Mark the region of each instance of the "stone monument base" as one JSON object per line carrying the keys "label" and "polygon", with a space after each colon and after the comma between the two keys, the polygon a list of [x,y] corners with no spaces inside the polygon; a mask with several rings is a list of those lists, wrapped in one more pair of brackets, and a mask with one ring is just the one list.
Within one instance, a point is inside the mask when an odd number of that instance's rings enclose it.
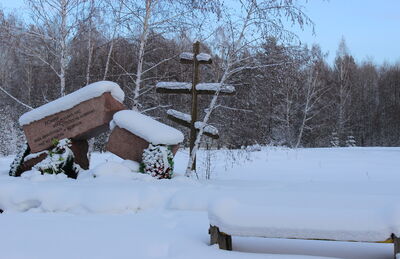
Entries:
{"label": "stone monument base", "polygon": [[[88,142],[85,140],[71,140],[71,147],[70,147],[74,155],[74,162],[79,165],[82,169],[86,170],[89,169],[88,148]],[[23,172],[31,170],[34,166],[45,159],[48,155],[47,153],[43,152],[43,153],[37,156],[30,159],[25,160],[22,164],[20,170],[21,175]]]}

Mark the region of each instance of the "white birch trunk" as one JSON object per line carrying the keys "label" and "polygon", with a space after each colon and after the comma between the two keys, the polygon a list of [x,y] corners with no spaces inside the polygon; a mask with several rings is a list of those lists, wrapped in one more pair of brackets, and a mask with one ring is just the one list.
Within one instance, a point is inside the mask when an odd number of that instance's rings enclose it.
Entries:
{"label": "white birch trunk", "polygon": [[[185,175],[186,177],[190,177],[192,174],[192,167],[194,163],[196,156],[196,154],[200,146],[202,137],[204,132],[204,129],[212,113],[216,106],[217,100],[220,92],[220,88],[214,95],[210,103],[205,116],[203,120],[202,127],[200,128],[196,138],[194,146],[187,165]],[[231,61],[228,57],[227,67],[221,80],[220,81],[221,86],[227,79],[229,74],[231,65]]]}
{"label": "white birch trunk", "polygon": [[93,46],[92,48],[91,37],[91,28],[89,31],[88,48],[88,59],[86,71],[86,84],[87,86],[90,82],[90,68],[92,60]]}
{"label": "white birch trunk", "polygon": [[120,18],[122,6],[122,3],[120,2],[118,11],[115,13],[117,16],[116,21],[114,21],[113,32],[107,57],[104,73],[103,78],[104,81],[105,79],[106,81],[109,68],[111,57],[113,50],[115,41],[115,37],[117,32],[118,24],[120,22]]}
{"label": "white birch trunk", "polygon": [[215,108],[216,104],[219,94],[219,89],[214,95],[211,101],[207,112],[203,120],[203,123],[201,128],[200,128],[195,141],[194,148],[193,146],[191,157],[190,155],[185,174],[185,176],[190,177],[192,174],[192,166],[194,163],[197,151],[199,149],[201,141],[202,135],[203,135],[205,126],[209,119],[214,108]]}
{"label": "white birch trunk", "polygon": [[[301,141],[306,124],[308,116],[310,103],[310,100],[312,96],[311,89],[311,85],[310,87],[311,82],[308,82],[307,86],[306,103],[304,108],[302,121],[299,132],[295,147],[296,148],[298,148],[301,142]],[[313,84],[316,82],[314,79]]]}
{"label": "white birch trunk", "polygon": [[90,5],[89,18],[88,16],[89,22],[88,41],[88,59],[86,71],[86,84],[87,86],[90,82],[90,69],[92,61],[93,50],[92,41],[92,19],[94,4],[94,0],[92,0],[90,1]]}
{"label": "white birch trunk", "polygon": [[60,81],[60,96],[64,96],[65,94],[66,78],[65,80],[66,75],[67,59],[67,10],[67,1],[65,0],[61,0],[61,7],[60,11],[61,21],[61,26],[60,51],[60,71],[59,75]]}
{"label": "white birch trunk", "polygon": [[344,61],[342,58],[340,65],[340,77],[339,82],[340,80],[339,95],[339,100],[338,129],[338,135],[340,139],[344,133],[345,109],[345,83],[346,85],[345,78],[345,74],[346,72],[344,66]]}
{"label": "white birch trunk", "polygon": [[[252,13],[255,7],[254,2],[248,10],[248,12],[245,19],[239,35],[237,40],[233,42],[231,46],[231,50],[228,54],[227,61],[224,73],[219,83],[222,85],[228,78],[231,72],[232,64],[237,53],[235,53],[237,49],[240,49],[245,33],[246,29],[251,18]],[[190,177],[192,174],[192,169],[196,156],[196,154],[200,146],[202,136],[204,132],[204,128],[208,121],[212,113],[215,108],[220,91],[219,89],[214,95],[210,103],[205,116],[203,120],[202,127],[199,129],[191,155],[189,158],[185,174],[186,177]]]}
{"label": "white birch trunk", "polygon": [[106,80],[107,78],[108,71],[109,69],[109,65],[113,49],[114,45],[114,36],[110,43],[110,47],[108,53],[106,62],[105,69],[103,77],[103,80]]}
{"label": "white birch trunk", "polygon": [[149,21],[151,17],[152,8],[152,4],[156,4],[151,2],[153,1],[151,0],[146,0],[146,12],[143,23],[143,28],[142,33],[140,39],[140,43],[138,56],[138,60],[136,76],[135,84],[133,94],[133,105],[132,109],[139,109],[140,104],[139,103],[139,98],[142,79],[143,66],[144,60],[145,49],[148,37],[149,29]]}

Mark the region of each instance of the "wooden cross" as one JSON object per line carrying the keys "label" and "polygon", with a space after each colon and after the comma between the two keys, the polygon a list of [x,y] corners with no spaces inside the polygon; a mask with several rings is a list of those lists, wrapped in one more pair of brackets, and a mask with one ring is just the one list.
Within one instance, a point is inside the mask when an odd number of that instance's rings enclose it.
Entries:
{"label": "wooden cross", "polygon": [[[156,93],[181,94],[189,94],[192,96],[191,111],[190,115],[171,109],[167,111],[168,117],[171,120],[190,129],[190,154],[191,156],[194,146],[198,131],[203,126],[203,122],[197,121],[198,104],[198,100],[197,98],[199,94],[214,94],[219,90],[219,95],[231,95],[235,94],[235,88],[230,85],[226,85],[218,83],[200,83],[199,65],[204,64],[211,64],[212,60],[210,55],[205,53],[200,53],[200,42],[196,41],[193,45],[193,52],[183,52],[180,56],[180,63],[185,64],[191,64],[193,67],[192,74],[192,82],[160,82],[156,84]],[[218,129],[213,126],[206,124],[204,127],[204,135],[215,139],[219,139]],[[192,170],[195,170],[196,166],[196,159],[195,159]]]}

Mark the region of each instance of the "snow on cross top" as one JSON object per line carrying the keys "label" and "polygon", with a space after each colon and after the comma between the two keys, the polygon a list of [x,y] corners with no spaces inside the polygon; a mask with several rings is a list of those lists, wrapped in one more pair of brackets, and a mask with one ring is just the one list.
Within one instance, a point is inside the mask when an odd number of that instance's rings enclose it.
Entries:
{"label": "snow on cross top", "polygon": [[200,90],[207,91],[219,91],[227,93],[234,93],[235,91],[235,87],[230,85],[227,85],[219,83],[201,83],[196,85],[196,90],[202,91]]}
{"label": "snow on cross top", "polygon": [[22,115],[19,119],[19,124],[23,126],[39,120],[43,118],[54,114],[63,111],[67,110],[83,102],[93,98],[101,96],[103,93],[110,92],[113,97],[120,102],[123,103],[125,97],[124,93],[117,83],[109,81],[100,81],[88,85],[73,92],[65,96],[43,105]]}
{"label": "snow on cross top", "polygon": [[188,82],[159,82],[156,84],[156,88],[173,89],[185,89],[190,90],[192,88],[192,84]]}
{"label": "snow on cross top", "polygon": [[112,129],[117,126],[126,130],[137,136],[142,138],[148,142],[157,145],[157,144],[174,145],[182,142],[185,136],[178,130],[160,122],[148,116],[142,114],[136,111],[130,110],[124,110],[118,112],[114,114],[113,119],[110,123],[110,128]]}

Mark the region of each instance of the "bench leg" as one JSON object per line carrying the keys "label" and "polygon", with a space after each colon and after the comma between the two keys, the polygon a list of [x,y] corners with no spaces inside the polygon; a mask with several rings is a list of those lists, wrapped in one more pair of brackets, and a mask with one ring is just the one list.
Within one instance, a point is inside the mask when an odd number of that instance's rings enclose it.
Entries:
{"label": "bench leg", "polygon": [[394,234],[392,234],[391,238],[392,238],[394,246],[394,259],[396,259],[396,255],[399,255],[400,257],[400,238],[399,238]]}
{"label": "bench leg", "polygon": [[217,227],[213,226],[210,225],[209,231],[210,237],[210,245],[213,245],[218,243],[218,235],[219,229]]}
{"label": "bench leg", "polygon": [[232,240],[231,236],[219,231],[219,228],[215,226],[211,226],[211,224],[209,229],[210,239],[210,245],[216,244],[218,243],[220,249],[227,250],[232,250]]}

